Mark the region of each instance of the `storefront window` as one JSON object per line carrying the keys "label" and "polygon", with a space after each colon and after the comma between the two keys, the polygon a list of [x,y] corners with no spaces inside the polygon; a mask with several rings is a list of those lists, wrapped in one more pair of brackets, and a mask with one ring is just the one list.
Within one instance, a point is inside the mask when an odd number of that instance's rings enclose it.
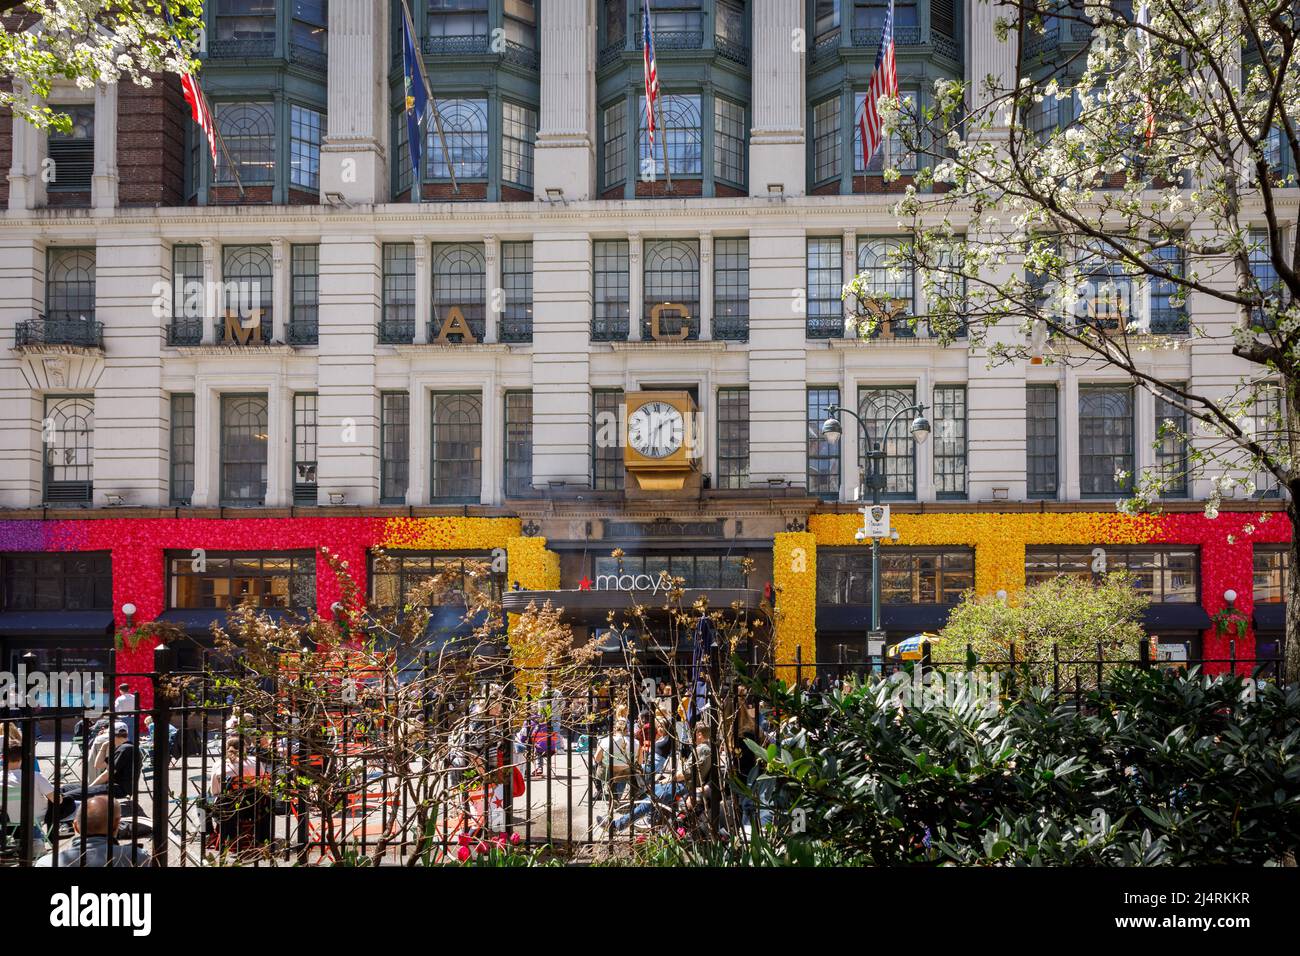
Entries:
{"label": "storefront window", "polygon": [[1253,564],[1254,584],[1254,603],[1259,604],[1263,603],[1270,604],[1283,603],[1287,600],[1288,578],[1290,570],[1290,551],[1284,547],[1266,547],[1256,546],[1254,550]]}
{"label": "storefront window", "polygon": [[182,609],[203,608],[231,608],[246,603],[262,608],[293,608],[314,611],[316,606],[315,556],[311,553],[295,552],[245,553],[186,553],[168,557],[169,607]]}
{"label": "storefront window", "polygon": [[494,598],[499,598],[497,586],[490,572],[490,556],[486,554],[463,555],[404,553],[387,555],[372,561],[371,582],[372,601],[376,606],[386,608],[400,607],[410,602],[416,588],[430,579],[441,575],[441,585],[430,596],[430,606],[467,605],[466,594],[489,590]]}
{"label": "storefront window", "polygon": [[1087,546],[1078,548],[1031,548],[1026,551],[1026,583],[1031,586],[1062,575],[1092,582],[1103,574],[1126,571],[1131,576],[1135,588],[1155,603],[1197,603],[1199,591],[1199,566],[1197,550],[1191,548],[1175,549]]}
{"label": "storefront window", "polygon": [[[945,551],[926,549],[886,548],[881,555],[881,585],[882,605],[957,604],[964,592],[974,587],[974,552],[968,549]],[[826,604],[869,605],[871,601],[871,554],[865,548],[841,551],[826,550],[818,553],[818,603]]]}
{"label": "storefront window", "polygon": [[3,611],[17,611],[99,610],[112,608],[111,558],[107,552],[89,553],[13,554],[0,557],[0,577],[3,589]]}

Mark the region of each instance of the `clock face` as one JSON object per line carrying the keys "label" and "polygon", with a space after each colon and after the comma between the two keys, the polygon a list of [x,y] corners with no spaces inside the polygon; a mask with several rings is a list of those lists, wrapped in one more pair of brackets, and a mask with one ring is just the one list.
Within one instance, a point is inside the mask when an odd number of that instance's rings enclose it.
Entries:
{"label": "clock face", "polygon": [[641,406],[631,413],[628,419],[628,440],[631,447],[646,458],[658,459],[666,458],[681,448],[683,442],[684,422],[681,412],[672,405],[661,401],[652,401]]}

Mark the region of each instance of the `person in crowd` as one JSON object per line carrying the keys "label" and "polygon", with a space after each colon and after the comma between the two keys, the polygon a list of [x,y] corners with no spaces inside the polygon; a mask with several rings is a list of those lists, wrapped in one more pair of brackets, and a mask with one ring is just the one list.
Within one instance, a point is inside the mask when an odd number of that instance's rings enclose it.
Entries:
{"label": "person in crowd", "polygon": [[136,738],[136,729],[138,725],[138,709],[137,696],[131,692],[128,683],[124,682],[118,685],[118,695],[114,702],[114,709],[117,720],[124,722],[128,728],[130,740],[134,742]]}
{"label": "person in crowd", "polygon": [[49,853],[36,862],[36,867],[130,867],[147,866],[149,861],[148,853],[135,843],[118,844],[115,839],[120,819],[120,811],[116,800],[105,794],[88,797],[84,814],[77,814],[72,822],[76,837],[59,848],[58,854]]}
{"label": "person in crowd", "polygon": [[594,759],[594,777],[599,784],[608,788],[614,800],[621,799],[632,777],[632,747],[635,742],[631,739],[624,707],[622,716],[615,716],[611,730],[598,738]]}
{"label": "person in crowd", "polygon": [[[152,717],[147,715],[144,719],[145,729],[145,739],[142,744],[147,748],[147,752],[152,753],[154,742],[155,723]],[[175,726],[169,723],[167,728],[168,736],[168,753],[169,759],[178,756],[177,740],[179,731]]]}
{"label": "person in crowd", "polygon": [[669,766],[657,777],[653,793],[637,803],[630,812],[615,819],[611,825],[613,831],[623,830],[630,824],[650,814],[656,805],[671,805],[681,798],[695,795],[703,789],[712,766],[712,748],[709,741],[709,729],[706,722],[700,721],[694,728],[694,745],[675,771]]}
{"label": "person in crowd", "polygon": [[[4,777],[0,782],[3,800],[0,804],[0,821],[9,831],[11,837],[16,836],[21,819],[22,808],[23,744],[21,731],[16,725],[10,724],[6,731],[3,754]],[[38,770],[34,769],[33,784],[33,795],[36,808],[33,814],[33,821],[48,814],[49,802],[55,795],[55,789],[49,780]],[[33,841],[33,853],[41,852],[44,845],[44,834],[34,824]]]}
{"label": "person in crowd", "polygon": [[101,795],[107,795],[119,799],[133,795],[137,789],[142,763],[139,747],[131,741],[129,729],[125,721],[117,721],[113,727],[114,743],[112,754],[102,772],[87,784],[75,783],[64,788],[51,803],[51,812],[46,819],[49,827],[61,820],[66,820],[76,814],[78,801]]}
{"label": "person in crowd", "polygon": [[260,777],[268,771],[263,762],[239,737],[229,738],[222,759],[215,764],[208,782],[210,796],[215,796],[222,792],[227,782]]}

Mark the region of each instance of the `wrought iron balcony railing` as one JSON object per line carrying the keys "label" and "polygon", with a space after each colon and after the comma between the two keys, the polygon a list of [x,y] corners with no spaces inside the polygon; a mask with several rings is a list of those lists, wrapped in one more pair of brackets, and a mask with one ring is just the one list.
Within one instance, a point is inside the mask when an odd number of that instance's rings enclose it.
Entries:
{"label": "wrought iron balcony railing", "polygon": [[97,349],[103,349],[103,322],[94,321],[92,316],[61,317],[56,314],[52,316],[41,315],[34,319],[18,322],[15,327],[15,347],[56,346]]}
{"label": "wrought iron balcony railing", "polygon": [[201,318],[187,318],[185,319],[174,319],[167,325],[167,344],[174,347],[195,346],[202,344],[205,320]]}
{"label": "wrought iron balcony railing", "polygon": [[591,341],[596,342],[627,341],[629,337],[629,322],[627,314],[621,316],[593,318],[590,335]]}
{"label": "wrought iron balcony railing", "polygon": [[301,346],[318,345],[319,329],[318,319],[314,316],[309,317],[296,317],[292,318],[286,330],[287,341],[290,345]]}
{"label": "wrought iron balcony railing", "polygon": [[326,51],[292,42],[289,45],[289,61],[321,70],[327,69],[328,60]]}
{"label": "wrought iron balcony railing", "polygon": [[532,316],[515,317],[503,316],[499,324],[499,340],[504,343],[530,343],[533,339]]}
{"label": "wrought iron balcony railing", "polygon": [[209,44],[207,56],[214,59],[243,58],[268,58],[275,55],[276,39],[274,35],[263,35],[256,37],[212,40]]}
{"label": "wrought iron balcony railing", "polygon": [[749,318],[747,308],[743,311],[737,307],[748,303],[736,303],[736,307],[728,308],[726,303],[715,303],[715,313],[712,325],[712,336],[715,340],[744,342],[748,340]]}
{"label": "wrought iron balcony railing", "polygon": [[403,319],[386,317],[379,323],[378,340],[381,344],[398,345],[414,343],[415,327],[415,319]]}

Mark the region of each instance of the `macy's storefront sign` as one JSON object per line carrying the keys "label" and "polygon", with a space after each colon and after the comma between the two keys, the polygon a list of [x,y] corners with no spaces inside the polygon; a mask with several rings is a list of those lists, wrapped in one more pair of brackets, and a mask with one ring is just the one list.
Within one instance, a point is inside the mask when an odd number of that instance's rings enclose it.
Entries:
{"label": "macy's storefront sign", "polygon": [[670,590],[673,585],[672,576],[665,570],[655,575],[643,573],[635,574],[628,573],[620,574],[597,574],[594,583],[594,590],[631,591],[649,591],[653,593]]}

